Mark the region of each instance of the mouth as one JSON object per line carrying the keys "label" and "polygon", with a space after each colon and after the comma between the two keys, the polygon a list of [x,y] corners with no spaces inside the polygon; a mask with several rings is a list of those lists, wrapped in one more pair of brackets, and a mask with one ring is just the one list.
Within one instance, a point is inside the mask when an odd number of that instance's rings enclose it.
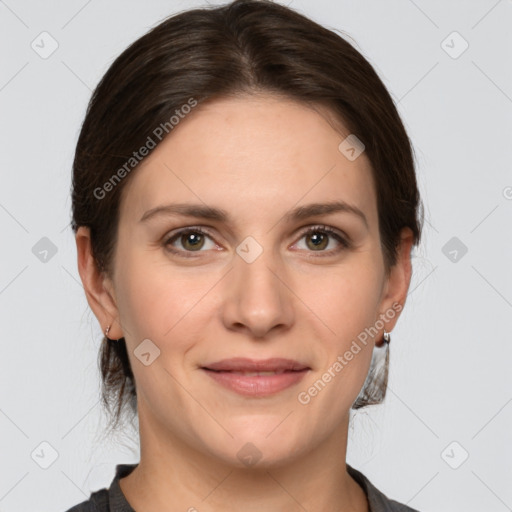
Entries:
{"label": "mouth", "polygon": [[250,372],[274,372],[274,373],[290,371],[301,371],[307,369],[311,369],[307,365],[295,360],[283,358],[271,358],[258,360],[238,357],[236,358],[225,359],[205,365],[202,367],[209,370],[227,372],[239,372],[243,373]]}
{"label": "mouth", "polygon": [[245,358],[234,358],[220,361],[201,367],[203,371],[219,384],[228,389],[244,396],[259,397],[273,395],[290,387],[301,381],[311,368],[297,361],[280,358],[261,360],[253,360]]}
{"label": "mouth", "polygon": [[276,375],[283,374],[281,373],[297,372],[304,371],[302,370],[290,370],[268,371],[259,371],[255,372],[247,371],[220,370],[213,370],[209,368],[202,368],[202,369],[218,373],[227,373],[239,375],[250,376],[257,376]]}

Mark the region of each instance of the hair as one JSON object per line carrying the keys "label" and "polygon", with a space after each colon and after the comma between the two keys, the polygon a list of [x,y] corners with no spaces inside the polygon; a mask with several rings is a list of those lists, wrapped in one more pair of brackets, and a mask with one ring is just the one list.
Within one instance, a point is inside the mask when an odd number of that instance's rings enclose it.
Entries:
{"label": "hair", "polygon": [[[193,9],[168,17],[133,43],[116,58],[98,84],[91,97],[77,142],[73,165],[72,196],[72,228],[75,233],[80,225],[90,228],[92,254],[99,270],[112,276],[122,194],[137,165],[126,175],[126,161],[133,161],[134,152],[146,144],[153,133],[171,132],[170,119],[193,100],[199,103],[225,97],[261,93],[270,93],[312,106],[322,105],[364,144],[365,155],[370,159],[376,193],[380,237],[386,273],[396,264],[401,231],[405,226],[412,230],[415,245],[419,244],[423,220],[423,212],[417,186],[412,146],[390,94],[368,61],[344,38],[291,9],[268,0],[237,0],[221,6]],[[112,428],[116,427],[127,403],[129,411],[136,415],[136,389],[124,338],[111,342],[104,336],[98,359],[102,378],[102,403],[110,413]],[[384,369],[376,376],[376,366],[373,361],[362,391],[351,409],[382,402],[386,391],[389,354],[387,347]],[[107,187],[117,172],[118,179],[114,186]]]}

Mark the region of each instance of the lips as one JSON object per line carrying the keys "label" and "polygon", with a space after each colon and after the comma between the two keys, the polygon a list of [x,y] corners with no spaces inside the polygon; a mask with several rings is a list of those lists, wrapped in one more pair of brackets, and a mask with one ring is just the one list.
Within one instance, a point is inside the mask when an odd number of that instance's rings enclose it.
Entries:
{"label": "lips", "polygon": [[290,387],[298,384],[312,368],[298,361],[284,358],[274,358],[262,360],[257,360],[246,358],[231,358],[204,365],[201,369],[216,382],[222,386],[241,395],[248,397],[265,397],[274,395]]}
{"label": "lips", "polygon": [[311,369],[307,366],[297,361],[280,358],[275,358],[263,360],[255,360],[244,358],[232,358],[209,364],[201,368],[208,376],[223,387],[246,397],[260,398],[274,395],[299,383]]}
{"label": "lips", "polygon": [[306,370],[310,368],[306,365],[294,360],[283,358],[273,358],[261,360],[257,360],[246,358],[230,358],[208,364],[202,367],[205,369],[220,372],[227,372],[251,375],[280,374],[286,372]]}

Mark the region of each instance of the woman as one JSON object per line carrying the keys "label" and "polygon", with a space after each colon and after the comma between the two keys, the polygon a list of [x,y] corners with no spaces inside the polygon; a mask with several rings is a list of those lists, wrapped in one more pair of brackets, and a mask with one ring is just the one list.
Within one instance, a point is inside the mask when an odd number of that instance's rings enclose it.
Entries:
{"label": "woman", "polygon": [[93,94],[77,144],[73,170],[73,228],[76,234],[79,270],[89,303],[104,332],[101,359],[104,404],[110,409],[114,403],[113,428],[127,410],[138,417],[141,455],[139,464],[119,464],[112,483],[69,511],[317,511],[366,512],[415,510],[388,498],[345,460],[350,411],[382,401],[386,392],[390,335],[404,305],[411,277],[410,249],[420,241],[421,225],[412,147],[391,97],[369,63],[345,39],[286,7],[263,0],[237,0],[225,6],[187,11],[165,20],[126,49],[110,67]]}

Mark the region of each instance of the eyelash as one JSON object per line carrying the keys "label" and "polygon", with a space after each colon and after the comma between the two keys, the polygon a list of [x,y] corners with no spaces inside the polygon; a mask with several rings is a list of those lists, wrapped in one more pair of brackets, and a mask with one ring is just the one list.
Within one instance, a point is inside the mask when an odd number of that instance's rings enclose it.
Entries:
{"label": "eyelash", "polygon": [[[348,241],[339,234],[337,230],[324,225],[317,225],[308,228],[300,233],[299,240],[309,234],[319,232],[327,234],[333,237],[341,244],[342,248],[328,251],[318,251],[325,253],[322,255],[315,255],[315,257],[331,256],[331,255],[336,254],[345,249],[349,249],[351,245]],[[187,258],[193,258],[197,256],[190,255],[196,252],[200,253],[205,251],[187,251],[171,249],[171,243],[180,237],[192,233],[199,233],[212,239],[212,235],[207,231],[199,227],[192,226],[192,227],[185,228],[175,233],[164,241],[163,245],[169,252]],[[314,253],[315,251],[309,251]]]}

